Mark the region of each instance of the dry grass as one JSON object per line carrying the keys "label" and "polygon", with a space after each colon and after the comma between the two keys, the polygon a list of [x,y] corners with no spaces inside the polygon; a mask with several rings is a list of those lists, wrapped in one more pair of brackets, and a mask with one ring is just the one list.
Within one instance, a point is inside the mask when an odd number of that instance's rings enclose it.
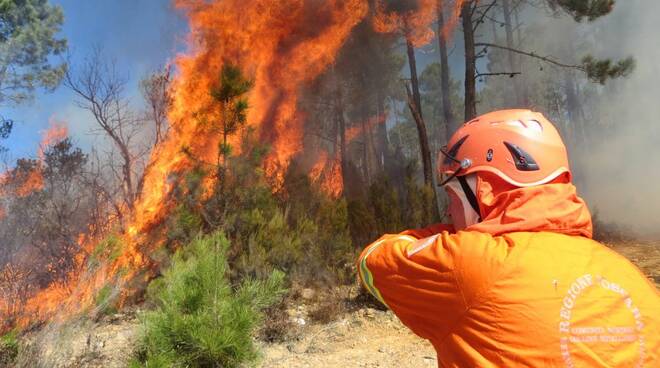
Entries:
{"label": "dry grass", "polygon": [[627,241],[623,242],[605,242],[606,245],[620,254],[624,256],[637,266],[659,289],[660,287],[660,242],[634,242]]}

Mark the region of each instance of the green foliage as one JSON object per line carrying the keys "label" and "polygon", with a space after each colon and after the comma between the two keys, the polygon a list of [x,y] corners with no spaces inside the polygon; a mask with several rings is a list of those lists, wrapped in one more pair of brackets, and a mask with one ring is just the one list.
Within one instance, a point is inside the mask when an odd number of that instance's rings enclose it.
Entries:
{"label": "green foliage", "polygon": [[[423,114],[428,127],[429,143],[435,152],[442,146],[450,139],[446,135],[447,128],[442,111],[441,64],[436,62],[428,65],[422,72],[419,79],[423,110]],[[461,116],[464,108],[463,99],[461,95],[461,82],[450,78],[449,85],[449,97],[452,109],[452,116]],[[410,113],[405,116],[410,116]]]}
{"label": "green foliage", "polygon": [[175,241],[178,244],[185,243],[190,240],[200,232],[202,228],[202,220],[198,213],[196,212],[190,207],[183,203],[182,203],[177,206],[168,227],[168,237],[171,241]]}
{"label": "green foliage", "polygon": [[286,219],[287,215],[282,210],[277,210],[270,216],[265,216],[262,209],[253,209],[241,214],[241,228],[237,235],[242,248],[235,262],[237,270],[244,275],[262,276],[270,272],[275,267],[289,271],[300,262],[302,254],[302,242],[296,231],[289,226]]}
{"label": "green foliage", "polygon": [[4,334],[0,339],[0,367],[9,367],[13,365],[19,353],[20,345],[18,338],[18,332],[15,330]]}
{"label": "green foliage", "polygon": [[253,82],[243,76],[242,72],[239,67],[231,64],[225,64],[222,68],[218,85],[210,90],[210,94],[216,101],[220,103],[222,132],[225,137],[234,134],[246,121],[247,110],[249,106],[247,100],[244,96],[253,86]]}
{"label": "green foliage", "polygon": [[404,216],[406,228],[420,228],[438,221],[437,204],[436,206],[435,195],[431,187],[423,185],[408,177],[405,183],[406,192],[407,196]]}
{"label": "green foliage", "polygon": [[612,11],[615,1],[613,0],[548,0],[548,3],[555,9],[560,8],[562,9],[572,16],[578,22],[585,18],[591,21],[608,14]]}
{"label": "green foliage", "polygon": [[388,179],[375,181],[369,189],[369,203],[373,211],[377,224],[377,233],[391,233],[401,231],[403,228],[402,214],[398,192]]}
{"label": "green foliage", "polygon": [[246,93],[252,88],[253,83],[249,80],[245,79],[239,67],[231,64],[225,64],[222,68],[220,78],[220,83],[218,87],[212,89],[211,95],[218,101],[229,101]]}
{"label": "green foliage", "polygon": [[97,315],[103,315],[112,314],[117,312],[117,308],[115,303],[116,293],[114,287],[110,284],[105,284],[96,294],[94,299],[97,310]]}
{"label": "green foliage", "polygon": [[635,60],[631,57],[615,62],[609,59],[599,60],[589,55],[582,59],[582,64],[588,78],[601,84],[604,84],[609,79],[628,76],[634,69],[635,65]]}
{"label": "green foliage", "polygon": [[64,74],[65,64],[51,65],[49,58],[53,55],[58,55],[66,50],[66,41],[56,36],[60,31],[64,18],[61,7],[51,5],[45,0],[1,0],[0,5],[0,52],[1,56],[0,65],[0,104],[8,100],[14,103],[19,103],[30,98],[37,87],[52,89],[58,85]]}
{"label": "green foliage", "polygon": [[88,157],[81,150],[73,145],[69,137],[45,148],[42,161],[34,159],[18,159],[15,167],[8,171],[0,189],[4,192],[3,205],[7,215],[0,224],[0,243],[14,252],[22,251],[37,252],[28,265],[34,279],[39,280],[40,286],[52,281],[64,281],[79,264],[74,256],[81,251],[78,236],[88,232],[90,220],[97,217],[98,198],[93,187],[85,180],[84,172]]}
{"label": "green foliage", "polygon": [[354,249],[351,241],[348,223],[348,206],[345,199],[334,199],[329,197],[321,191],[319,187],[311,183],[307,175],[292,163],[285,177],[284,187],[279,199],[281,208],[288,208],[290,228],[300,237],[302,252],[301,263],[295,267],[293,274],[300,282],[323,283],[343,283],[354,278],[352,268]]}
{"label": "green foliage", "polygon": [[388,233],[396,233],[406,229],[423,227],[440,221],[433,189],[424,185],[417,176],[414,161],[403,167],[404,171],[400,182],[391,180],[387,177],[378,178],[369,188],[366,197],[352,199],[348,205],[348,220],[352,241],[356,248],[360,249],[383,234]]}
{"label": "green foliage", "polygon": [[122,250],[120,238],[118,238],[115,234],[111,234],[102,241],[98,243],[91,253],[88,258],[88,263],[89,267],[93,269],[105,261],[110,263],[116,260],[121,254]]}
{"label": "green foliage", "polygon": [[217,232],[197,239],[176,253],[170,268],[166,270],[162,279],[150,288],[149,294],[156,306],[155,310],[147,312],[142,316],[143,335],[137,358],[132,363],[133,367],[238,367],[255,360],[258,352],[251,337],[263,316],[263,310],[278,301],[285,291],[283,287],[284,274],[276,270],[264,280],[246,279],[236,288],[232,287],[228,279],[229,270],[226,255],[230,243],[221,232]]}
{"label": "green foliage", "polygon": [[[377,232],[378,226],[377,220],[367,201],[363,198],[359,198],[350,201],[348,204],[348,220],[351,238],[356,246],[362,245],[366,245],[378,236]],[[398,202],[396,202],[393,208],[398,208]]]}
{"label": "green foliage", "polygon": [[[254,166],[252,170],[252,179],[247,180],[253,185],[229,185],[226,192],[232,200],[231,204],[234,215],[227,217],[226,228],[235,246],[231,259],[235,267],[235,276],[263,276],[275,268],[285,270],[292,280],[302,283],[343,282],[352,276],[352,270],[348,272],[347,262],[352,264],[353,249],[348,230],[348,210],[345,200],[332,200],[310,183],[307,177],[292,165],[287,174],[282,191],[277,194],[272,194],[272,189],[263,178],[263,173]],[[244,163],[233,168],[249,166]]]}

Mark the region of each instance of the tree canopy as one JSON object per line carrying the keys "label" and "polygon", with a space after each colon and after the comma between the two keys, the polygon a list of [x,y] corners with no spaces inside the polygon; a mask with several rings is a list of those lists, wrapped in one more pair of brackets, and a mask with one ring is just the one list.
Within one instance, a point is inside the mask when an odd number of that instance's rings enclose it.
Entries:
{"label": "tree canopy", "polygon": [[[18,104],[30,99],[37,88],[43,88],[51,90],[58,86],[63,76],[66,67],[66,63],[53,63],[50,57],[62,54],[66,49],[67,44],[65,39],[58,37],[64,18],[61,7],[52,5],[46,0],[0,0],[0,106],[7,104]],[[12,125],[11,119],[0,115],[0,135],[5,139]]]}

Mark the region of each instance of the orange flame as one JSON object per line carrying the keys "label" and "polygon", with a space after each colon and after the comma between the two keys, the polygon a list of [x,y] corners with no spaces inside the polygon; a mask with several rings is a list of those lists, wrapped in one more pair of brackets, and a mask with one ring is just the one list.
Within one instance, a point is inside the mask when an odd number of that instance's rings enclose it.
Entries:
{"label": "orange flame", "polygon": [[21,179],[19,179],[20,184],[15,190],[15,195],[19,197],[24,197],[28,196],[32,193],[41,190],[44,186],[44,182],[43,177],[39,166],[25,173],[21,173]]}
{"label": "orange flame", "polygon": [[44,153],[47,148],[66,138],[68,135],[67,127],[62,123],[57,123],[51,120],[49,129],[42,132],[42,139],[37,153],[39,160],[36,166],[27,168],[16,168],[0,174],[0,195],[5,196],[25,197],[44,188],[44,179],[42,173],[43,167]]}
{"label": "orange flame", "polygon": [[339,198],[343,191],[343,181],[340,158],[336,155],[331,159],[326,151],[321,151],[316,161],[308,175],[312,182],[318,183],[322,191],[332,198]]}
{"label": "orange flame", "polygon": [[[144,177],[144,192],[135,204],[132,218],[122,239],[122,253],[113,263],[94,270],[72,274],[68,285],[53,285],[39,292],[27,302],[18,325],[25,326],[32,321],[56,318],[76,313],[92,303],[99,289],[111,283],[122,289],[150,264],[145,254],[162,244],[162,239],[149,232],[168,215],[173,205],[168,199],[172,188],[177,184],[177,175],[191,169],[195,164],[191,157],[211,163],[217,156],[220,137],[212,123],[218,120],[209,91],[218,79],[223,64],[229,62],[239,67],[254,80],[254,88],[249,97],[251,103],[248,120],[258,131],[263,142],[271,144],[271,151],[265,162],[266,171],[275,183],[281,182],[292,156],[302,150],[303,124],[304,118],[297,110],[298,96],[302,86],[317,77],[331,63],[351,31],[367,14],[368,5],[366,0],[331,0],[320,3],[303,0],[252,0],[230,0],[211,2],[204,0],[175,0],[175,6],[187,14],[190,26],[189,53],[176,58],[177,73],[172,86],[173,104],[168,116],[171,126],[168,137],[154,149]],[[80,246],[85,249],[94,248],[95,241],[90,240]]]}
{"label": "orange flame", "polygon": [[[414,0],[414,8],[401,11],[388,11],[384,0],[378,0],[376,8],[376,15],[373,22],[374,28],[377,32],[386,33],[402,32],[407,36],[416,48],[430,42],[434,35],[434,31],[429,27],[437,16],[436,8],[439,0]],[[409,6],[410,1],[402,2]]]}
{"label": "orange flame", "polygon": [[372,117],[367,120],[364,124],[355,124],[346,130],[346,140],[347,144],[351,142],[357,138],[365,133],[369,133],[378,125],[385,123],[387,114],[381,114]]}
{"label": "orange flame", "polygon": [[[237,0],[210,3],[199,0],[178,0],[174,3],[189,14],[193,55],[180,57],[177,61],[181,74],[176,83],[175,105],[170,117],[173,122],[185,121],[187,125],[194,125],[194,113],[209,111],[213,102],[207,92],[216,80],[223,62],[232,62],[254,77],[254,88],[250,96],[251,106],[247,120],[258,129],[262,141],[270,143],[271,151],[266,160],[266,171],[276,184],[280,184],[291,157],[302,150],[303,126],[304,118],[297,110],[298,95],[303,84],[312,80],[322,72],[333,62],[338,50],[353,29],[367,14],[368,6],[365,0],[334,0],[317,3],[301,0],[256,0],[248,2]],[[206,154],[215,155],[214,149],[205,148]]]}
{"label": "orange flame", "polygon": [[[411,41],[414,47],[420,47],[427,44],[433,39],[435,32],[431,27],[433,22],[437,19],[437,12],[439,7],[445,8],[445,1],[441,0],[415,0],[411,1],[401,0],[377,0],[375,16],[373,20],[374,29],[378,32],[385,33],[394,33],[401,32]],[[445,38],[449,39],[450,33],[455,27],[460,14],[460,10],[465,0],[454,0],[449,16],[445,21],[442,32]]]}
{"label": "orange flame", "polygon": [[[314,182],[319,184],[324,193],[333,198],[338,198],[343,192],[343,175],[341,165],[341,159],[338,152],[331,158],[326,151],[321,151],[316,161],[309,172],[308,177]],[[366,133],[370,133],[377,125],[385,123],[387,115],[386,113],[373,116],[363,123],[354,124],[346,130],[345,134],[346,144],[349,144],[362,135]]]}
{"label": "orange flame", "polygon": [[7,197],[26,197],[35,192],[44,188],[44,182],[40,164],[36,166],[22,168],[15,168],[0,174],[0,196]]}
{"label": "orange flame", "polygon": [[[443,16],[444,23],[441,31],[443,36],[446,40],[450,40],[453,30],[455,30],[459,20],[460,16],[461,10],[466,0],[455,0],[453,5],[450,10],[448,16]],[[438,6],[442,8],[443,13],[447,12],[446,11],[444,2],[441,1]]]}
{"label": "orange flame", "polygon": [[65,122],[57,121],[52,117],[49,120],[49,128],[42,132],[42,139],[39,147],[38,154],[39,159],[42,161],[44,160],[44,152],[50,147],[62,141],[68,137],[68,130],[67,126]]}
{"label": "orange flame", "polygon": [[[294,155],[302,150],[304,116],[297,109],[300,91],[305,84],[313,80],[333,62],[340,48],[356,25],[367,16],[369,0],[328,0],[321,2],[309,0],[227,0],[210,2],[206,0],[174,0],[175,7],[184,12],[189,20],[188,53],[177,56],[175,63],[177,72],[172,84],[173,103],[168,115],[171,126],[167,136],[152,152],[150,162],[145,171],[144,188],[125,227],[126,231],[120,238],[121,254],[113,261],[90,268],[87,255],[100,246],[99,239],[80,238],[81,254],[76,257],[77,271],[72,272],[66,285],[54,284],[33,296],[24,307],[17,325],[26,326],[33,322],[65,318],[93,305],[100,289],[112,284],[122,302],[131,293],[130,282],[137,279],[147,281],[151,264],[148,254],[164,243],[163,229],[157,226],[170,214],[173,207],[171,193],[181,177],[200,162],[215,162],[221,137],[214,125],[220,118],[209,91],[217,82],[223,64],[230,63],[240,67],[255,83],[249,96],[250,106],[247,121],[257,130],[262,142],[270,144],[271,150],[265,161],[265,170],[277,188],[283,181],[284,173]],[[327,193],[338,197],[343,190],[340,159],[325,154],[313,168],[312,173]],[[408,16],[408,24],[418,28],[430,24],[429,14]],[[380,117],[367,123],[369,129],[382,122]],[[418,0],[428,12],[431,0]],[[420,32],[420,42],[428,37],[428,33]],[[350,132],[354,139],[364,131]]]}

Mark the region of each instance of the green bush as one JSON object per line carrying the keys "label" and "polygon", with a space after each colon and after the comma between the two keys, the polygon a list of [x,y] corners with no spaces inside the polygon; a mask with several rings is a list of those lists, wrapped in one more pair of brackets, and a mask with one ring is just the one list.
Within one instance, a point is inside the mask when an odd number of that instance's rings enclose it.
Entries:
{"label": "green bush", "polygon": [[111,284],[106,284],[96,293],[95,298],[95,304],[97,308],[97,315],[107,315],[112,314],[117,312],[116,302],[117,292]]}
{"label": "green bush", "polygon": [[16,331],[12,331],[0,337],[0,367],[9,367],[13,365],[18,355],[19,351],[19,344],[18,335]]}
{"label": "green bush", "polygon": [[240,253],[234,262],[241,275],[261,277],[271,272],[274,267],[288,271],[298,263],[301,257],[301,241],[298,233],[292,230],[287,222],[287,213],[277,210],[271,216],[266,216],[262,209],[256,208],[242,213],[240,230],[238,234],[241,245]]}
{"label": "green bush", "polygon": [[88,259],[88,265],[90,269],[94,269],[103,263],[109,263],[115,261],[121,254],[122,246],[120,238],[114,233],[108,236],[93,249]]}
{"label": "green bush", "polygon": [[402,217],[402,213],[400,203],[400,196],[396,189],[386,177],[382,180],[376,181],[371,186],[368,193],[369,203],[373,211],[377,224],[377,229],[376,233],[380,234],[389,233],[395,233],[403,230]]}
{"label": "green bush", "polygon": [[157,282],[152,283],[148,292],[156,308],[143,314],[143,335],[137,357],[131,365],[137,367],[237,367],[256,359],[257,351],[252,337],[262,318],[264,309],[280,300],[285,291],[283,287],[284,273],[273,271],[266,280],[245,279],[236,289],[229,284],[226,254],[229,244],[223,233],[217,232],[210,235],[198,238],[175,254],[171,266]]}

